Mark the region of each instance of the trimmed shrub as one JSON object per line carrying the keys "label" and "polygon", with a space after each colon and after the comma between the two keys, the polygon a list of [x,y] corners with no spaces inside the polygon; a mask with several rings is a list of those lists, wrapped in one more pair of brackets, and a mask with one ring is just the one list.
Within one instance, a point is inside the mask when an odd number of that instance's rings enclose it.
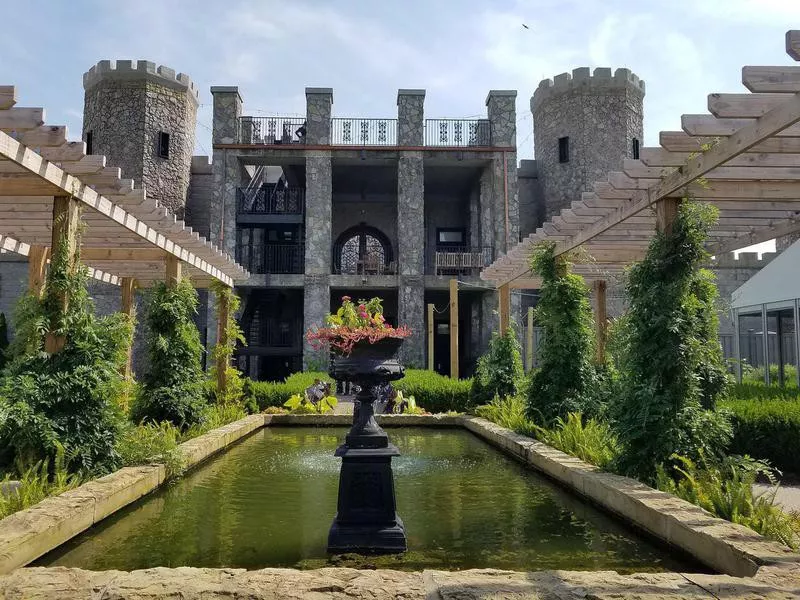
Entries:
{"label": "trimmed shrub", "polygon": [[260,412],[269,407],[283,407],[284,403],[292,396],[296,394],[303,395],[305,390],[312,385],[316,379],[326,382],[332,382],[332,380],[326,373],[313,371],[293,373],[282,382],[262,382],[246,379],[244,383],[244,393],[245,403],[256,403]]}
{"label": "trimmed shrub", "polygon": [[800,400],[774,399],[754,399],[733,399],[722,402],[721,406],[730,411],[734,434],[730,449],[732,453],[747,455],[766,460],[779,470],[800,474]]}
{"label": "trimmed shrub", "polygon": [[405,377],[392,383],[394,388],[401,391],[406,396],[414,396],[418,405],[431,413],[466,412],[472,406],[471,397],[472,379],[461,379],[455,380],[432,371],[409,369],[405,371]]}
{"label": "trimmed shrub", "polygon": [[504,397],[517,395],[523,383],[524,373],[521,355],[521,348],[513,327],[508,327],[506,331],[501,334],[494,332],[486,353],[479,358],[475,376],[473,381],[471,402],[475,405],[490,402],[495,396]]}
{"label": "trimmed shrub", "polygon": [[793,400],[800,401],[800,390],[796,388],[781,387],[776,385],[768,385],[760,381],[760,383],[747,383],[735,384],[731,386],[730,397],[733,398],[747,400],[767,400],[772,399]]}

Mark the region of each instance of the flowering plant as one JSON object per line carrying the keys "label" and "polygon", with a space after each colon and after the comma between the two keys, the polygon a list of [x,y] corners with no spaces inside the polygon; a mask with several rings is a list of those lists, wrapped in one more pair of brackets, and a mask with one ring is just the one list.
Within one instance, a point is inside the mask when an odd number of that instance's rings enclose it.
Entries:
{"label": "flowering plant", "polygon": [[367,340],[372,344],[386,338],[405,338],[411,336],[411,330],[406,326],[394,327],[387,323],[383,314],[382,300],[376,297],[369,300],[359,300],[356,305],[349,296],[342,296],[342,306],[333,314],[329,314],[326,318],[326,327],[311,329],[306,333],[306,338],[314,349],[321,349],[327,346],[334,350],[346,355],[350,354],[355,344],[363,340]]}

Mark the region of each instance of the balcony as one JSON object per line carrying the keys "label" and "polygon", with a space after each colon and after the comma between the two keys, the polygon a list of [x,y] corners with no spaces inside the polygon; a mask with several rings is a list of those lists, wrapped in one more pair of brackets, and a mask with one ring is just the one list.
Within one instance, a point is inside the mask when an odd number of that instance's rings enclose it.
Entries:
{"label": "balcony", "polygon": [[485,119],[426,119],[424,137],[426,147],[491,147],[491,131],[490,122]]}
{"label": "balcony", "polygon": [[252,274],[302,274],[304,270],[304,243],[292,243],[290,244],[255,244],[249,245],[243,244],[236,247],[236,260]]}
{"label": "balcony", "polygon": [[282,117],[278,116],[256,117],[244,116],[239,118],[238,123],[239,128],[237,138],[239,144],[285,145],[301,145],[305,143],[305,119],[301,117]]}
{"label": "balcony", "polygon": [[454,275],[477,276],[482,269],[490,265],[494,258],[494,252],[492,247],[472,247],[438,246],[435,251],[433,257],[433,265],[434,274],[438,276]]}
{"label": "balcony", "polygon": [[336,118],[331,118],[331,145],[378,146],[397,146],[397,119]]}
{"label": "balcony", "polygon": [[255,215],[303,215],[305,200],[305,188],[297,186],[284,187],[270,184],[255,189],[247,188],[237,188],[237,206],[238,214]]}

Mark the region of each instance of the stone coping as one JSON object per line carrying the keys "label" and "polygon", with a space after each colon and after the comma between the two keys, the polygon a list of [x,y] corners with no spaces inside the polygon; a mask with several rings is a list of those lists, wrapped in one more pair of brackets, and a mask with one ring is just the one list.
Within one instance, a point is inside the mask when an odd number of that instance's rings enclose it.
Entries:
{"label": "stone coping", "polygon": [[[603,508],[656,537],[679,548],[725,575],[667,573],[623,575],[612,572],[555,572],[521,573],[491,570],[400,572],[387,570],[367,571],[333,568],[310,571],[275,569],[248,571],[237,569],[158,568],[131,572],[94,572],[59,567],[18,569],[159,486],[165,479],[164,465],[130,466],[0,520],[0,575],[2,598],[92,598],[101,587],[106,590],[103,597],[128,598],[194,597],[229,598],[233,589],[249,598],[484,598],[488,597],[597,598],[625,597],[660,598],[800,598],[800,555],[741,526],[717,518],[683,500],[648,487],[632,479],[609,474],[560,451],[476,417],[439,415],[379,415],[383,426],[461,426]],[[346,426],[351,423],[350,415],[252,415],[181,444],[180,449],[188,467],[192,467],[264,425]]]}

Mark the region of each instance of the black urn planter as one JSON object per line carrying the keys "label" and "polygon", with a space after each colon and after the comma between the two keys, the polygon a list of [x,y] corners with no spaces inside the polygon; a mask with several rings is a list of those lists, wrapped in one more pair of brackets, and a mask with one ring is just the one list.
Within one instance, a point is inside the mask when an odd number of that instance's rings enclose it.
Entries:
{"label": "black urn planter", "polygon": [[345,439],[345,443],[337,448],[335,455],[342,458],[339,487],[337,512],[329,532],[328,552],[389,553],[404,552],[407,548],[404,526],[397,513],[391,462],[391,458],[400,454],[397,448],[389,443],[388,436],[378,424],[374,417],[375,386],[402,378],[405,370],[396,357],[404,339],[398,338],[385,338],[373,344],[363,341],[355,345],[350,355],[334,357],[329,374],[336,380],[350,380],[361,388],[355,399],[357,408],[352,427]]}

